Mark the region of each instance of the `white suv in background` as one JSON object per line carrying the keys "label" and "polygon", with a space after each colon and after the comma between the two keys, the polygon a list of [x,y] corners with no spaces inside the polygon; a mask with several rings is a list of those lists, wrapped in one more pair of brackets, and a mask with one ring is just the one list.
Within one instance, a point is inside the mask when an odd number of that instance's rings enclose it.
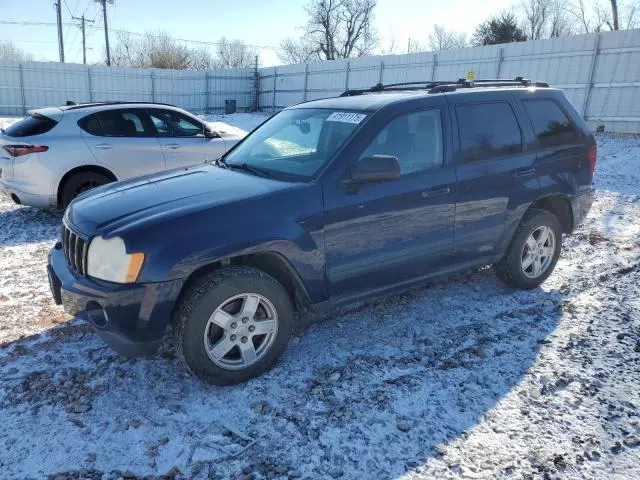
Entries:
{"label": "white suv in background", "polygon": [[108,102],[47,108],[30,111],[26,117],[0,132],[0,187],[18,204],[40,207],[65,207],[80,193],[103,184],[173,168],[185,167],[217,159],[246,135],[244,131],[230,127],[225,131],[217,126],[215,130],[197,117],[175,106],[151,103]]}

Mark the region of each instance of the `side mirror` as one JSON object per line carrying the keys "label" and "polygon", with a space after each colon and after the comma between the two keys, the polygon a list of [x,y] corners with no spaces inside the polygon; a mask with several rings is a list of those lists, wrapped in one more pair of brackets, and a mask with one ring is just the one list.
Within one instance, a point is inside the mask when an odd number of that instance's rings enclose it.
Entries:
{"label": "side mirror", "polygon": [[213,139],[217,138],[221,138],[219,134],[216,132],[212,130],[208,129],[205,128],[204,133],[205,138]]}
{"label": "side mirror", "polygon": [[372,155],[374,156],[362,158],[352,169],[351,174],[351,181],[357,183],[370,183],[391,180],[400,177],[401,172],[399,162],[397,157],[385,155]]}

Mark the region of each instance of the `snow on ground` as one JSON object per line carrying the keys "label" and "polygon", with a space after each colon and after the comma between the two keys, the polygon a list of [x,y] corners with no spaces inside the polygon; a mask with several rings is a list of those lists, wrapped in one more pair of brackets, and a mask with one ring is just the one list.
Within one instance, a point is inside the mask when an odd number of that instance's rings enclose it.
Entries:
{"label": "snow on ground", "polygon": [[69,318],[51,301],[45,274],[46,253],[58,236],[60,217],[56,214],[0,202],[0,469],[2,478],[133,478],[140,476],[182,475],[186,478],[609,478],[640,479],[640,186],[640,137],[600,136],[596,183],[600,190],[585,224],[572,236],[565,238],[564,252],[555,272],[542,288],[527,292],[506,290],[488,269],[451,281],[336,312],[323,321],[297,332],[285,357],[270,373],[239,386],[222,388],[206,385],[187,374],[176,360],[169,341],[155,357],[129,360],[118,357],[81,322]]}
{"label": "snow on ground", "polygon": [[214,130],[226,133],[241,133],[250,131],[269,118],[270,114],[252,113],[236,113],[227,115],[221,114],[201,115],[202,119],[212,126]]}

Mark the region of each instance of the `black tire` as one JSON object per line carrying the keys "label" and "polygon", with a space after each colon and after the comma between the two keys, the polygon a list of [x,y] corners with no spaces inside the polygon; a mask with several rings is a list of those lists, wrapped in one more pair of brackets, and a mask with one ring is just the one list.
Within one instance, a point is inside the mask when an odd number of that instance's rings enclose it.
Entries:
{"label": "black tire", "polygon": [[63,187],[61,195],[61,208],[66,209],[73,199],[82,193],[89,190],[106,184],[112,182],[110,178],[103,174],[98,172],[81,172],[73,175],[67,179]]}
{"label": "black tire", "polygon": [[[174,314],[173,323],[173,334],[177,356],[182,359],[188,370],[201,379],[214,385],[225,386],[237,384],[264,373],[281,357],[288,345],[293,325],[293,310],[289,296],[281,284],[272,277],[261,271],[250,267],[228,267],[213,272],[195,281],[184,294]],[[205,347],[204,337],[209,319],[219,306],[230,298],[245,293],[252,293],[261,295],[270,301],[277,314],[278,325],[273,342],[269,348],[257,362],[245,368],[234,370],[230,370],[215,364],[209,356]]]}
{"label": "black tire", "polygon": [[[556,216],[548,211],[533,209],[526,213],[519,226],[504,257],[494,265],[494,270],[497,277],[501,282],[510,287],[522,289],[534,289],[544,282],[552,274],[560,255],[562,243],[562,229]],[[546,270],[536,278],[529,278],[523,271],[522,257],[525,244],[530,235],[542,226],[550,227],[555,237],[555,247],[553,256]]]}

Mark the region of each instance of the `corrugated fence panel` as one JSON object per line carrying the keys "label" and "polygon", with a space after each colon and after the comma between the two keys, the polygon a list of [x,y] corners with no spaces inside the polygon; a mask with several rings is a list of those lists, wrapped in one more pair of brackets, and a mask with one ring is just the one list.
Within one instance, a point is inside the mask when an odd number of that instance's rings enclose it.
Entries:
{"label": "corrugated fence panel", "polygon": [[601,36],[599,47],[600,51],[595,65],[593,77],[593,86],[587,111],[585,117],[593,122],[606,125],[628,121],[636,124],[640,123],[640,30],[631,30],[629,31],[612,32]]}
{"label": "corrugated fence panel", "polygon": [[255,94],[252,106],[249,101],[253,91],[254,69],[218,69],[207,71],[196,71],[153,69],[114,68],[103,66],[90,66],[52,62],[27,62],[21,63],[0,63],[0,114],[21,115],[27,109],[61,105],[68,101],[80,103],[107,101],[124,101],[157,102],[174,104],[195,112],[224,111],[226,100],[235,100],[237,108],[244,110],[255,107]]}
{"label": "corrugated fence panel", "polygon": [[238,110],[248,110],[259,107],[266,111],[277,110],[302,101],[336,96],[348,89],[366,88],[377,84],[424,81],[455,81],[473,70],[476,78],[512,78],[519,76],[545,81],[562,89],[591,126],[604,125],[606,129],[639,133],[640,117],[640,30],[628,30],[455,50],[386,56],[372,56],[352,59],[255,69],[217,69],[206,71],[176,71],[172,70],[116,68],[49,62],[0,63],[0,114],[21,115],[27,109],[64,104],[68,99],[77,102],[102,101],[152,101],[174,104],[198,113],[224,111],[226,101],[234,99]]}
{"label": "corrugated fence panel", "polygon": [[307,84],[308,100],[331,97],[339,95],[345,90],[347,75],[347,66],[348,62],[345,60],[337,60],[328,62],[318,62],[309,64]]}
{"label": "corrugated fence panel", "polygon": [[205,110],[214,112],[219,111],[224,111],[226,100],[235,100],[237,109],[244,110],[250,109],[251,93],[253,86],[253,71],[250,69],[221,69],[207,72],[208,85],[201,92],[209,92],[205,97]]}
{"label": "corrugated fence panel", "polygon": [[63,105],[68,101],[74,101],[78,103],[89,101],[88,94],[88,85],[87,68],[82,65],[61,64],[52,62],[41,64],[30,62],[22,64],[26,109],[37,108],[43,105]]}
{"label": "corrugated fence panel", "polygon": [[0,108],[4,114],[11,115],[20,115],[24,113],[20,75],[20,64],[12,62],[2,62],[0,65]]}

